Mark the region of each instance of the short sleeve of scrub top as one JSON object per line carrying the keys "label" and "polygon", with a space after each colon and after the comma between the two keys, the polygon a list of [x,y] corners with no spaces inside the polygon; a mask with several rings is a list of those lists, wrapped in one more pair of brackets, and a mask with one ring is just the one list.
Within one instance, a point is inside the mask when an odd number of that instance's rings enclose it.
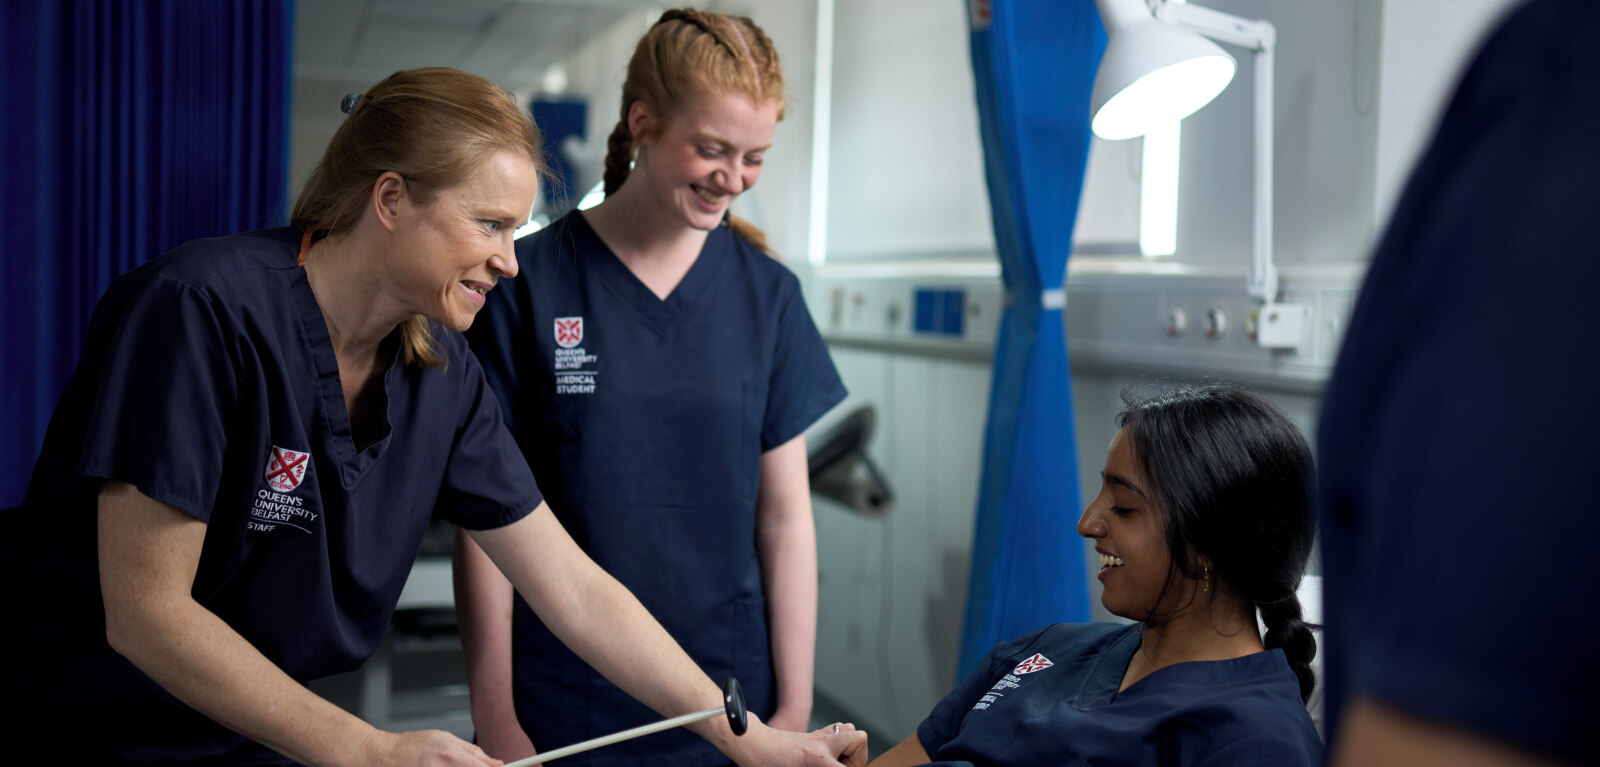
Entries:
{"label": "short sleeve of scrub top", "polygon": [[797,286],[785,293],[778,321],[778,351],[774,356],[769,388],[770,392],[761,432],[761,452],[786,444],[797,436],[842,399],[845,393],[826,346],[809,313]]}
{"label": "short sleeve of scrub top", "polygon": [[1129,661],[1142,640],[1142,624],[1055,624],[994,648],[981,666],[940,703],[918,728],[917,737],[934,764],[976,764],[1012,767],[1041,764],[1076,765],[1122,764],[1286,766],[1315,766],[1323,763],[1323,748],[1298,693],[1298,684],[1280,649],[1223,661],[1181,663],[1159,669],[1125,689],[1118,691]]}
{"label": "short sleeve of scrub top", "polygon": [[1600,600],[1595,479],[1600,476],[1600,410],[1590,389],[1600,377],[1600,355],[1583,316],[1600,283],[1594,224],[1600,166],[1600,70],[1593,63],[1600,27],[1600,5],[1586,0],[1542,0],[1523,5],[1491,36],[1464,76],[1394,213],[1363,284],[1324,403],[1319,429],[1320,518],[1325,593],[1328,742],[1337,743],[1341,710],[1362,697],[1562,762],[1600,764],[1600,658],[1593,646],[1589,613]]}
{"label": "short sleeve of scrub top", "polygon": [[[438,500],[439,516],[466,529],[475,530],[499,528],[520,519],[543,502],[543,496],[534,482],[522,453],[504,423],[499,402],[487,382],[477,360],[465,343],[455,343],[450,361],[461,366],[466,395],[461,401],[461,420],[443,477]],[[521,492],[520,500],[506,503],[506,491]]]}
{"label": "short sleeve of scrub top", "polygon": [[99,376],[99,396],[90,411],[80,469],[82,476],[121,480],[138,486],[143,494],[206,522],[210,518],[222,471],[228,424],[239,400],[223,317],[208,296],[187,283],[158,273],[146,279],[143,289],[127,292]]}

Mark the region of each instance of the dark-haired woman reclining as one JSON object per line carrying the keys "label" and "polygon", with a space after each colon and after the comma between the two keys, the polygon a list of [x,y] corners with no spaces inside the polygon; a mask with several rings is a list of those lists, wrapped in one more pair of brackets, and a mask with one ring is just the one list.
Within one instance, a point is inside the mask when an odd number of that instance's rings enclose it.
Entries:
{"label": "dark-haired woman reclining", "polygon": [[[939,704],[911,736],[873,762],[873,767],[926,764],[1020,765],[1321,765],[1325,752],[1304,705],[1314,686],[1314,640],[1295,595],[1313,543],[1314,519],[1309,503],[1314,470],[1306,441],[1294,424],[1264,399],[1235,387],[1211,384],[1128,403],[1106,456],[1100,490],[1081,517],[1077,531],[1096,543],[1105,608],[1134,624],[1054,624],[995,647],[975,671]],[[1265,638],[1257,631],[1257,612],[1266,626]]]}

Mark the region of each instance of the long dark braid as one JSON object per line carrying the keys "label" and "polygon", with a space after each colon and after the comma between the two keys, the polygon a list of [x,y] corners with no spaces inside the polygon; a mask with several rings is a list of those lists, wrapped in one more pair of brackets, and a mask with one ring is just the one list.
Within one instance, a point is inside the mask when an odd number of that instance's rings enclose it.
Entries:
{"label": "long dark braid", "polygon": [[1291,668],[1298,677],[1302,699],[1308,701],[1317,681],[1311,665],[1317,651],[1316,641],[1312,632],[1317,627],[1302,620],[1302,607],[1297,595],[1291,592],[1287,597],[1275,602],[1258,605],[1262,620],[1266,627],[1263,643],[1266,649],[1282,648]]}

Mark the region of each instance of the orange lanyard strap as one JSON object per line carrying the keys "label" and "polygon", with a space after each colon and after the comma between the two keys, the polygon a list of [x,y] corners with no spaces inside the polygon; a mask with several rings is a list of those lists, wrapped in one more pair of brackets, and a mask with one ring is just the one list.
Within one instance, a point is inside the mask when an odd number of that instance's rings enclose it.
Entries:
{"label": "orange lanyard strap", "polygon": [[298,256],[297,263],[300,266],[304,266],[310,248],[312,236],[312,231],[308,229],[303,236]]}

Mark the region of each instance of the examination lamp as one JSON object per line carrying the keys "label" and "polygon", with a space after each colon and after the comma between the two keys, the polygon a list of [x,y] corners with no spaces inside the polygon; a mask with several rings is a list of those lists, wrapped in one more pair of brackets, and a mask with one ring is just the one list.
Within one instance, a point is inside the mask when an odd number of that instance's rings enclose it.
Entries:
{"label": "examination lamp", "polygon": [[1254,187],[1252,264],[1247,286],[1248,294],[1264,303],[1258,312],[1257,339],[1261,346],[1272,349],[1300,349],[1310,317],[1308,306],[1278,304],[1278,275],[1272,257],[1273,180],[1273,84],[1275,29],[1268,21],[1248,19],[1174,0],[1096,0],[1108,38],[1091,96],[1091,130],[1108,141],[1132,138],[1187,116],[1207,104],[1229,84],[1236,68],[1234,60],[1213,41],[1242,47],[1254,53]]}
{"label": "examination lamp", "polygon": [[1235,60],[1215,43],[1198,34],[1155,19],[1141,0],[1096,0],[1109,38],[1091,94],[1092,131],[1106,140],[1121,140],[1144,135],[1156,126],[1181,120],[1207,104],[1230,83],[1236,68]]}

